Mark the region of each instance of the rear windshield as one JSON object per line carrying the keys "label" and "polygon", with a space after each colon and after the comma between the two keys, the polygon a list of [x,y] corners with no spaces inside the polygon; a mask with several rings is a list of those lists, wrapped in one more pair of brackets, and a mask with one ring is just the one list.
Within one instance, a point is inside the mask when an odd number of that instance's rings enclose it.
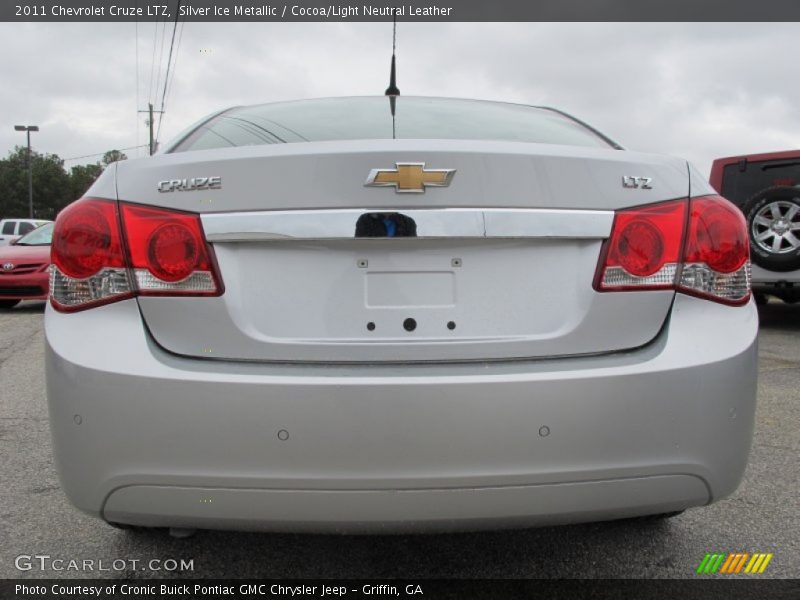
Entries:
{"label": "rear windshield", "polygon": [[776,186],[785,186],[790,187],[800,185],[800,156],[793,158],[758,161],[743,160],[735,164],[725,165],[723,173],[722,195],[737,204],[742,205],[755,194],[769,187]]}
{"label": "rear windshield", "polygon": [[512,104],[466,100],[407,97],[397,97],[394,119],[390,109],[390,99],[386,97],[359,97],[296,101],[235,108],[218,115],[198,128],[174,148],[172,152],[268,144],[344,140],[401,139],[493,140],[601,147],[615,147],[613,143],[584,125],[553,110]]}
{"label": "rear windshield", "polygon": [[40,246],[51,245],[54,223],[47,223],[32,231],[18,240],[16,245],[21,246]]}

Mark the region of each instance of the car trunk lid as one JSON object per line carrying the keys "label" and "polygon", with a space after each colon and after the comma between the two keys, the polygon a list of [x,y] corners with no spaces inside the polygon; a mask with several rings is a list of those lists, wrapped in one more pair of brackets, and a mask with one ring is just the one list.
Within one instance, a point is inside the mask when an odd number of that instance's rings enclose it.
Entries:
{"label": "car trunk lid", "polygon": [[[155,341],[171,352],[192,357],[277,362],[403,362],[524,359],[618,351],[647,344],[663,326],[673,299],[672,291],[597,293],[592,285],[603,240],[609,236],[615,209],[688,196],[686,162],[663,157],[602,149],[499,142],[382,140],[363,142],[328,142],[190,152],[119,164],[118,181],[119,200],[200,212],[205,233],[214,250],[225,291],[220,297],[191,298],[139,297],[142,315]],[[426,193],[408,194],[363,185],[374,169],[396,170],[398,163],[424,164],[426,170],[454,169],[450,186],[428,188]],[[624,188],[623,176],[652,178],[653,190]],[[191,189],[190,183],[219,177],[219,185]],[[184,181],[172,192],[160,192],[161,181]]]}

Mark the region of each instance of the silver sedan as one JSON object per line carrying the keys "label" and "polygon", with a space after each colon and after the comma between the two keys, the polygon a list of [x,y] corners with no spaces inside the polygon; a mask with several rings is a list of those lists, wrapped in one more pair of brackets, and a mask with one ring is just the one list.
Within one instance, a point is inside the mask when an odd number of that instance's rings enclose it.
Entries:
{"label": "silver sedan", "polygon": [[301,101],[229,109],[201,121],[155,157],[123,161],[108,168],[86,195],[60,213],[54,231],[50,303],[46,312],[47,384],[55,453],[64,490],[76,507],[111,523],[154,527],[329,531],[449,530],[575,522],[671,513],[713,502],[735,491],[747,463],[755,410],[757,313],[751,300],[747,232],[741,211],[716,194],[685,160],[628,151],[584,123],[554,109],[468,100],[368,97]]}

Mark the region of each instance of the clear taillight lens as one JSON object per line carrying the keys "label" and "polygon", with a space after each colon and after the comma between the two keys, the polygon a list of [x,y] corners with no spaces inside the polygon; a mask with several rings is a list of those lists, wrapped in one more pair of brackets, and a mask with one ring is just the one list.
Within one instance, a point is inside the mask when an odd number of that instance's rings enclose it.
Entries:
{"label": "clear taillight lens", "polygon": [[728,201],[718,196],[706,196],[690,200],[679,200],[619,211],[616,215],[610,238],[604,245],[595,282],[595,289],[606,292],[610,291],[672,289],[729,304],[745,304],[750,296],[750,267],[746,225],[742,214]]}
{"label": "clear taillight lens", "polygon": [[213,251],[205,240],[199,216],[195,214],[123,203],[106,200],[86,198],[73,203],[59,215],[55,225],[52,248],[51,287],[51,302],[56,309],[64,311],[80,310],[138,295],[220,295],[222,287],[213,258]]}

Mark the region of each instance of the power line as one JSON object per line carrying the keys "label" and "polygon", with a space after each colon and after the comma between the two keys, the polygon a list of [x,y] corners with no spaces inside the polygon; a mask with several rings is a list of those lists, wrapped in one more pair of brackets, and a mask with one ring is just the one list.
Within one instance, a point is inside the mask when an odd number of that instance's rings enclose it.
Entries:
{"label": "power line", "polygon": [[[62,159],[65,162],[98,156],[104,156],[108,151],[79,156]],[[129,150],[133,150],[147,147],[147,144],[130,147],[117,149],[112,149],[121,152]]]}
{"label": "power line", "polygon": [[[150,86],[148,92],[148,111],[137,110],[138,113],[147,112],[149,117],[147,122],[149,129],[149,154],[153,155],[155,146],[153,115],[154,113],[153,106],[155,103],[159,93],[164,52],[164,43],[165,39],[167,22],[166,20],[160,21],[162,25],[161,30],[161,39],[160,48],[158,52],[158,71],[155,70],[156,58],[156,48],[159,47],[158,38],[158,26],[159,20],[158,16],[154,25],[153,40],[153,50],[151,61]],[[154,73],[155,75],[155,84],[154,81]]]}
{"label": "power line", "polygon": [[180,27],[180,31],[178,35],[178,42],[176,46],[175,53],[175,60],[173,64],[172,72],[172,76],[169,82],[169,86],[167,92],[166,99],[170,100],[176,73],[177,69],[177,63],[180,56],[180,52],[182,39],[186,22],[185,20],[181,22]]}
{"label": "power line", "polygon": [[167,91],[167,87],[169,80],[170,68],[172,61],[173,51],[178,23],[178,16],[181,4],[181,0],[178,0],[176,10],[176,14],[173,26],[173,30],[170,45],[167,64],[161,103],[161,110],[163,111]]}
{"label": "power line", "polygon": [[174,19],[173,30],[169,50],[168,58],[161,101],[161,106],[159,116],[158,130],[157,131],[156,140],[160,136],[160,132],[163,119],[165,101],[167,93],[167,89],[169,82],[170,68],[171,68],[173,52],[180,11],[181,0],[178,0],[176,7],[175,20]]}
{"label": "power line", "polygon": [[[140,88],[139,77],[140,73],[139,50],[138,17],[137,15],[135,22],[135,69],[136,91],[136,109],[138,110],[140,98]],[[137,112],[136,117],[136,124],[135,128],[136,138],[136,143],[139,144],[139,117]],[[138,14],[138,0],[136,0],[136,4],[137,12]]]}
{"label": "power line", "polygon": [[163,61],[164,47],[164,43],[166,32],[166,21],[162,21],[162,29],[161,38],[158,61],[158,67],[155,86],[153,90],[154,94],[152,102],[155,104],[158,96],[158,91],[160,87],[161,77],[161,73]]}
{"label": "power line", "polygon": [[155,58],[157,43],[158,21],[154,22],[153,49],[151,60],[151,64],[149,84],[148,95],[148,101],[150,101],[152,97],[153,86],[153,82],[155,69]]}
{"label": "power line", "polygon": [[[175,50],[175,59],[172,65],[172,74],[168,82],[164,82],[169,86],[165,89],[166,95],[165,99],[170,100],[174,81],[182,38],[183,30],[185,26],[185,20],[181,24],[180,32],[178,35],[178,43]],[[159,112],[159,119],[156,137],[157,140],[160,136],[160,134],[162,123],[165,117],[166,111],[164,107],[166,106],[166,101],[162,101],[162,106]]]}

